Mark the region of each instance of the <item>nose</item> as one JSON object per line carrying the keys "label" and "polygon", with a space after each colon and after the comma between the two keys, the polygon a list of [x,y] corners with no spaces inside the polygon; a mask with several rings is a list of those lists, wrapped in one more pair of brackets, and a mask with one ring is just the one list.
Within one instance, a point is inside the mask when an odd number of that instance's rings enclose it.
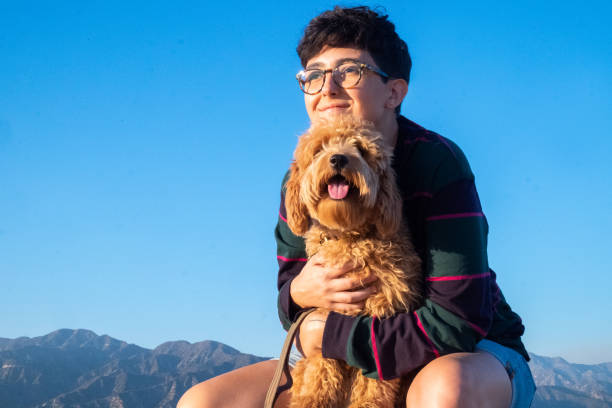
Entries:
{"label": "nose", "polygon": [[[334,95],[338,93],[338,86],[333,78],[333,71],[329,71],[325,73],[326,77],[321,91],[323,94],[330,95]],[[329,77],[327,76],[329,73]]]}
{"label": "nose", "polygon": [[330,163],[333,168],[337,170],[340,170],[345,167],[348,162],[348,158],[344,155],[338,154],[334,154],[336,155],[332,155],[330,159]]}

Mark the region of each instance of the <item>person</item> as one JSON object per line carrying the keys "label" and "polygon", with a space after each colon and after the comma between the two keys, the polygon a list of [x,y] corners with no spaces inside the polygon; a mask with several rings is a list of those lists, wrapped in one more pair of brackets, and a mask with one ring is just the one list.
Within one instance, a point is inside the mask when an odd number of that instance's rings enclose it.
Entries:
{"label": "person", "polygon": [[[407,93],[412,61],[405,42],[400,39],[388,17],[365,7],[335,7],[310,20],[297,49],[304,69],[296,76],[304,94],[306,111],[312,123],[338,115],[349,114],[372,122],[394,152],[393,166],[404,202],[404,215],[416,249],[421,257],[426,278],[424,305],[411,313],[400,313],[382,320],[367,316],[352,316],[345,313],[361,309],[375,289],[375,281],[359,282],[343,275],[353,268],[352,264],[336,265],[316,255],[306,260],[303,239],[292,234],[287,225],[282,192],[279,219],[275,232],[278,248],[278,308],[282,324],[287,329],[302,309],[313,307],[321,308],[307,317],[301,327],[298,341],[302,355],[316,355],[343,360],[371,378],[388,379],[404,376],[411,377],[405,407],[529,407],[536,388],[526,362],[529,358],[521,340],[524,329],[520,317],[511,310],[496,282],[496,274],[489,268],[486,249],[488,226],[479,201],[472,172],[462,151],[451,141],[418,125],[399,114],[401,104]],[[209,407],[262,407],[277,361],[270,360],[235,370],[194,386],[179,401],[178,408]],[[284,390],[276,401],[275,407],[288,407],[290,394]]]}

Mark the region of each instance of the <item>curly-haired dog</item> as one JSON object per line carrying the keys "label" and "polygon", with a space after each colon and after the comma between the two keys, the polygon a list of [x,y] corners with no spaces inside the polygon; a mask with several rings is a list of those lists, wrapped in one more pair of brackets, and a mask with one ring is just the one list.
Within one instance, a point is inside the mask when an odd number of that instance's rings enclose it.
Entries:
{"label": "curly-haired dog", "polygon": [[[363,279],[373,274],[377,277],[378,291],[366,300],[363,314],[385,318],[399,312],[414,310],[421,302],[422,282],[421,262],[410,241],[408,233],[402,222],[402,202],[391,166],[392,150],[384,144],[382,137],[369,123],[345,116],[336,121],[318,124],[300,137],[286,186],[286,203],[288,226],[297,235],[304,236],[308,257],[320,252],[327,261],[341,265],[350,261],[359,266],[351,274]],[[299,361],[292,373],[294,383],[291,389],[291,408],[386,407],[392,408],[399,399],[405,400],[405,395],[401,396],[401,379],[382,381],[365,377],[358,370],[341,361],[319,357],[309,357]]]}

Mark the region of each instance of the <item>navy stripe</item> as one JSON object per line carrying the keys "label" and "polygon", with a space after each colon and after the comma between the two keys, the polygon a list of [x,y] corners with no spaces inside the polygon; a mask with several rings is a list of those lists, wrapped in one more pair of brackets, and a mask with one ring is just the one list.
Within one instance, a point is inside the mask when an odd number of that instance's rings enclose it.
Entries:
{"label": "navy stripe", "polygon": [[497,284],[496,280],[496,276],[495,272],[491,269],[490,270],[491,276],[490,283],[491,287],[492,301],[493,309],[495,309],[500,301],[502,300],[501,290]]}
{"label": "navy stripe", "polygon": [[[323,357],[343,360],[347,360],[347,347],[350,347],[348,341],[353,330],[356,318],[354,317],[344,315],[331,311],[328,316],[325,325],[322,342],[322,353]],[[364,340],[367,342],[367,339],[361,339]]]}
{"label": "navy stripe", "polygon": [[279,290],[284,284],[299,274],[299,273],[303,268],[306,262],[300,261],[289,261],[289,262],[278,259],[279,268],[279,272],[277,286]]}
{"label": "navy stripe", "polygon": [[[293,322],[295,321],[300,310],[299,306],[292,301],[290,294],[290,285],[293,278],[291,278],[280,288],[279,293],[278,301],[280,308],[279,313],[279,317],[285,326],[285,320],[289,322]],[[284,328],[288,331],[288,326]],[[284,316],[280,316],[281,312]]]}
{"label": "navy stripe", "polygon": [[377,320],[374,329],[377,347],[379,352],[379,360],[383,378],[388,379],[393,379],[410,372],[418,368],[422,364],[433,360],[436,356],[427,339],[419,328],[415,315],[412,313],[403,313],[391,317],[393,318]]}
{"label": "navy stripe", "polygon": [[427,217],[438,216],[447,214],[468,213],[477,213],[482,212],[480,201],[475,186],[474,181],[469,179],[463,179],[449,185],[435,194],[433,199],[429,203],[428,213]]}
{"label": "navy stripe", "polygon": [[428,298],[435,303],[469,323],[476,325],[486,333],[489,330],[493,320],[493,306],[491,290],[491,277],[485,277],[478,279],[472,279],[428,282],[427,288],[428,294]]}

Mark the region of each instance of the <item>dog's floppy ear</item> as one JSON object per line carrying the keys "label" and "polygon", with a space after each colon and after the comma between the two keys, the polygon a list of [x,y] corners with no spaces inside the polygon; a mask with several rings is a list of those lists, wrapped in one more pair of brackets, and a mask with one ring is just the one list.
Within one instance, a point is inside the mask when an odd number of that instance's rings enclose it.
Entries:
{"label": "dog's floppy ear", "polygon": [[308,229],[309,223],[308,211],[306,207],[300,199],[301,171],[296,162],[292,162],[290,170],[290,176],[286,184],[285,201],[285,207],[287,215],[287,222],[289,227],[294,234],[301,236],[305,234]]}
{"label": "dog's floppy ear", "polygon": [[383,237],[388,237],[394,234],[399,230],[402,214],[402,201],[396,184],[394,170],[388,167],[382,174],[380,180],[380,188],[378,193],[376,206],[378,213],[375,219],[375,224],[379,234]]}

